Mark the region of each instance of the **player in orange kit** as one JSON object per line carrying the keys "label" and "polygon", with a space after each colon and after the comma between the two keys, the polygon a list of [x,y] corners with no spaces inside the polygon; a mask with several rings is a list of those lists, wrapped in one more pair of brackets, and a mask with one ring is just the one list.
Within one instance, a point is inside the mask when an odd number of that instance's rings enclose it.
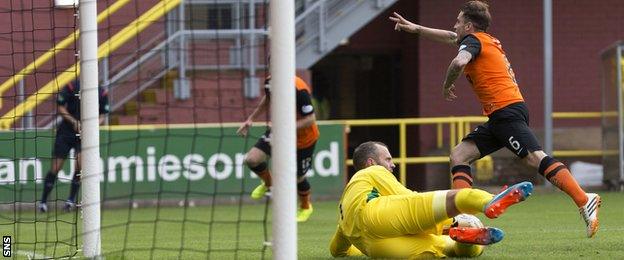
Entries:
{"label": "player in orange kit", "polygon": [[462,142],[452,149],[450,156],[451,171],[453,176],[453,188],[470,188],[473,183],[470,164],[478,159],[505,147],[524,160],[524,162],[534,168],[549,181],[572,198],[585,222],[587,236],[592,238],[598,229],[598,212],[601,202],[600,195],[593,193],[586,193],[578,184],[564,164],[549,156],[543,151],[537,139],[529,127],[529,113],[517,83],[515,75],[499,40],[486,32],[491,20],[488,4],[480,1],[469,1],[461,6],[454,28],[455,32],[425,27],[411,22],[395,12],[389,19],[396,24],[393,29],[417,34],[428,39],[459,47],[457,56],[453,59],[447,71],[443,87],[444,96],[449,102],[456,99],[454,83],[462,72],[466,75],[483,108],[483,113],[490,119],[484,124],[479,126],[465,137]]}
{"label": "player in orange kit", "polygon": [[[311,88],[300,78],[296,76],[295,81],[296,93],[297,119],[296,123],[297,131],[297,189],[300,202],[300,206],[297,215],[297,222],[305,222],[313,212],[313,208],[310,199],[311,187],[305,175],[311,167],[312,159],[316,142],[320,136],[311,100]],[[254,199],[261,199],[269,190],[272,184],[270,171],[266,162],[271,153],[270,139],[272,135],[269,128],[252,148],[248,152],[245,157],[245,162],[250,169],[262,179],[262,183],[252,191],[251,196]],[[268,110],[270,103],[270,75],[265,82],[265,94],[260,103],[248,118],[236,132],[246,137],[249,128],[257,116],[263,112]]]}

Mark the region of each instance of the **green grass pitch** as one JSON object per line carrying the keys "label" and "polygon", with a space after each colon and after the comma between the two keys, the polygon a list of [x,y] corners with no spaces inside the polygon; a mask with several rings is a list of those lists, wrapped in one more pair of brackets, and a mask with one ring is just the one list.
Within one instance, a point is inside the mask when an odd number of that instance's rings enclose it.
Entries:
{"label": "green grass pitch", "polygon": [[[196,207],[186,209],[177,207],[162,208],[158,211],[153,208],[141,208],[130,211],[126,209],[107,209],[103,211],[102,224],[102,247],[107,259],[174,259],[178,258],[185,259],[258,259],[262,257],[263,227],[262,223],[264,204],[243,205],[240,211],[238,206]],[[511,208],[498,219],[492,220],[479,216],[486,225],[499,227],[505,231],[505,238],[499,243],[488,247],[480,259],[567,259],[578,258],[601,259],[624,259],[624,193],[601,193],[603,203],[600,212],[600,229],[595,238],[589,239],[585,237],[584,224],[570,199],[563,193],[537,192],[524,202]],[[35,215],[31,210],[20,215],[22,222],[17,226],[12,223],[13,212],[0,212],[0,235],[10,235],[17,244],[13,244],[13,253],[16,259],[26,259],[30,257],[50,257],[68,254],[72,249],[64,244],[43,244],[42,241],[55,241],[57,234],[60,241],[71,240],[72,225],[57,220],[70,221],[80,215],[53,213],[46,215],[36,214],[37,221],[50,221],[33,223]],[[330,259],[328,244],[336,225],[336,201],[314,202],[315,212],[308,222],[298,225],[298,254],[300,259]],[[269,260],[272,254],[267,249],[265,256]],[[132,225],[127,225],[128,219]],[[40,243],[28,244],[35,241]]]}

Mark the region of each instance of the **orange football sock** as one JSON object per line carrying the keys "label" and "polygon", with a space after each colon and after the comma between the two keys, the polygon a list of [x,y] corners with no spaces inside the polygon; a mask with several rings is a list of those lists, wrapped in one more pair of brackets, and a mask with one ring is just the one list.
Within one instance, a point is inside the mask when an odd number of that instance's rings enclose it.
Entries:
{"label": "orange football sock", "polygon": [[300,208],[305,209],[311,208],[310,207],[310,190],[306,191],[298,191],[298,194],[300,202]]}
{"label": "orange football sock", "polygon": [[452,171],[452,189],[472,188],[473,183],[473,179],[471,175],[471,170],[470,166],[466,165],[457,165],[452,168],[451,173]]}
{"label": "orange football sock", "polygon": [[265,185],[265,186],[270,187],[272,184],[272,180],[270,172],[268,169],[268,168],[263,171],[257,174],[263,181]]}
{"label": "orange football sock", "polygon": [[566,193],[574,200],[575,204],[579,207],[583,206],[588,200],[587,196],[585,192],[579,185],[575,179],[574,179],[569,170],[563,163],[557,161],[548,156],[541,160],[543,161],[540,164],[540,173],[549,181],[558,188]]}

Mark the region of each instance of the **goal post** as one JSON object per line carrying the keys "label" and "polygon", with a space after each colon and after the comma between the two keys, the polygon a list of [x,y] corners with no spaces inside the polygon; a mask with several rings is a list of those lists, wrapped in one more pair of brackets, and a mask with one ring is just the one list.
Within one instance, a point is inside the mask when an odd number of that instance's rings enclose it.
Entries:
{"label": "goal post", "polygon": [[80,31],[80,67],[82,71],[80,75],[81,91],[80,107],[81,111],[81,133],[82,150],[81,163],[82,167],[81,178],[82,185],[83,237],[83,255],[88,258],[93,258],[101,254],[100,235],[100,184],[99,177],[101,173],[100,160],[99,114],[99,96],[98,87],[99,83],[98,68],[98,59],[97,55],[98,49],[97,0],[80,0],[79,10]]}
{"label": "goal post", "polygon": [[604,183],[611,189],[620,190],[624,190],[624,105],[623,101],[624,97],[623,89],[624,85],[624,42],[620,41],[612,45],[603,52],[601,57],[602,71],[602,109],[603,113],[602,124],[602,139],[604,153],[603,157],[604,173]]}
{"label": "goal post", "polygon": [[297,259],[297,228],[295,220],[296,204],[296,167],[295,102],[295,91],[293,87],[295,74],[295,45],[294,22],[294,1],[285,1],[272,1],[270,5],[270,48],[271,56],[270,67],[272,87],[271,109],[272,129],[274,135],[272,139],[273,167],[272,172],[274,172],[272,196],[273,221],[272,225],[273,235],[273,259]]}
{"label": "goal post", "polygon": [[[45,259],[81,257],[98,258],[258,259],[262,258],[297,259],[297,223],[295,100],[295,1],[242,0],[232,1],[153,0],[147,1],[112,0],[108,1],[87,0],[46,1],[0,2],[0,19],[22,21],[0,31],[6,40],[0,70],[3,121],[0,142],[6,149],[0,150],[0,233],[14,237],[12,244],[16,255]],[[345,143],[342,124],[319,125],[322,135],[318,140],[307,177],[320,198],[342,192]],[[266,132],[269,119],[272,123],[272,155],[270,163],[274,182],[270,195],[258,201],[249,196],[261,181],[245,159],[247,153]],[[255,116],[255,125],[242,138],[236,131],[253,112],[262,98],[262,82],[270,73],[272,77],[271,112]],[[105,126],[98,119],[108,116]],[[25,117],[33,123],[18,122]],[[97,21],[97,6],[102,10]],[[272,65],[267,64],[270,50]]]}

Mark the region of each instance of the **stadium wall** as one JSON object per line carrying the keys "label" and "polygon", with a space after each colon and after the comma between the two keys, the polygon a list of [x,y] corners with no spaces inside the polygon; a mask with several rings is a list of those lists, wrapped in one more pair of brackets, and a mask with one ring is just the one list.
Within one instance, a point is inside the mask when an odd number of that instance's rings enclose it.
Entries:
{"label": "stadium wall", "polygon": [[[479,115],[481,109],[468,83],[463,77],[458,80],[457,89],[459,99],[452,103],[446,102],[442,96],[441,86],[445,72],[450,61],[457,52],[456,48],[417,38],[415,35],[394,33],[387,17],[394,11],[401,13],[407,18],[427,26],[451,30],[463,0],[431,1],[419,1],[401,0],[350,38],[348,44],[337,49],[335,53],[397,52],[401,54],[402,61],[404,97],[403,114],[396,117],[417,117]],[[621,16],[624,11],[624,1],[615,0],[595,1],[574,1],[574,5],[566,1],[553,1],[554,95],[554,111],[601,111],[600,88],[601,84],[600,57],[601,51],[616,41],[624,38],[624,20]],[[511,62],[522,91],[531,111],[531,125],[539,129],[543,124],[543,37],[542,0],[519,1],[509,0],[490,1],[493,21],[488,31],[500,39]],[[573,121],[556,122],[556,127],[563,126],[580,125]]]}
{"label": "stadium wall", "polygon": [[[401,0],[349,38],[348,44],[340,46],[330,56],[348,55],[395,54],[400,56],[402,95],[394,101],[401,104],[401,113],[386,117],[421,117],[478,115],[482,112],[479,103],[463,76],[458,80],[457,87],[459,99],[452,103],[443,100],[441,85],[450,60],[458,53],[456,48],[421,39],[414,35],[394,32],[388,18],[394,10],[408,19],[432,27],[451,30],[463,0],[428,1]],[[616,0],[594,1],[585,0],[581,1],[553,1],[554,93],[554,112],[601,111],[601,83],[600,54],[602,50],[616,41],[624,38],[624,2]],[[516,1],[512,0],[490,1],[493,21],[489,31],[501,40],[511,62],[531,112],[531,124],[540,136],[543,123],[543,14],[541,0]],[[577,138],[580,131],[599,130],[600,120],[555,120],[555,149],[579,149],[579,147],[570,147],[570,140]],[[434,129],[408,129],[408,154],[428,154],[436,151],[435,146]],[[355,103],[351,101],[332,100],[332,115],[340,115],[344,103]],[[586,149],[600,149],[600,137],[595,142],[582,147]],[[410,181],[408,175],[408,182],[415,188],[428,181],[421,179]],[[414,170],[429,172],[439,165],[431,165],[427,169],[419,168]],[[388,91],[383,85],[376,91]],[[358,118],[370,118],[365,115],[358,115]],[[596,126],[590,130],[586,126]],[[449,170],[439,169],[433,172]]]}

